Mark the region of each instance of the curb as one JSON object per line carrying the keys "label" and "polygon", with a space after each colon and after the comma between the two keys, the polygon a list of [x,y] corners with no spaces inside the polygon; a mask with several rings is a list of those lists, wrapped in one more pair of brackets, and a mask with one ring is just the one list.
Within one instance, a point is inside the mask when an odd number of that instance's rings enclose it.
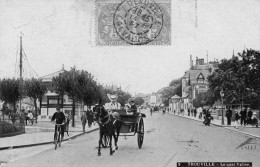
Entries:
{"label": "curb", "polygon": [[26,132],[18,132],[14,133],[6,134],[0,136],[0,138],[9,137],[19,135],[24,133]]}
{"label": "curb", "polygon": [[[14,146],[0,147],[0,150],[12,149],[19,148],[29,147],[42,145],[51,144],[54,142],[52,141],[48,142],[44,142],[32,144],[20,145]],[[71,140],[83,135],[86,134],[93,132],[99,129],[100,128],[94,128],[94,129],[87,131],[88,132],[78,134],[69,138],[63,140],[63,142],[66,141],[70,140],[71,138]]]}
{"label": "curb", "polygon": [[[240,133],[244,133],[243,134],[257,138],[259,138],[260,140],[260,136],[252,134],[245,132],[243,132],[239,130],[235,129],[231,129],[230,127],[235,127],[233,126],[227,126],[219,125],[214,123],[210,123],[215,126],[224,128],[228,130]],[[198,120],[183,116],[171,114],[170,113],[168,114],[172,115],[188,119],[200,122],[204,122],[202,120]]]}

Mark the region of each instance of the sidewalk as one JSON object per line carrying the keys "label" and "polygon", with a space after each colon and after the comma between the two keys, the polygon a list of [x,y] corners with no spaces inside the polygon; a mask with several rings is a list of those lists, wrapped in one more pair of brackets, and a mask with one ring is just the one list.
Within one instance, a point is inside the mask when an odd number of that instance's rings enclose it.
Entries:
{"label": "sidewalk", "polygon": [[[0,150],[11,148],[28,147],[32,146],[37,145],[49,144],[53,142],[54,132],[54,124],[53,124],[49,122],[38,122],[37,124],[31,125],[26,126],[25,129],[26,133],[24,134],[8,137],[6,137],[0,138],[1,142],[0,143]],[[74,127],[69,126],[69,137],[65,131],[64,136],[64,141],[69,140],[74,138],[80,135],[83,135],[82,127],[81,122],[76,122]],[[86,133],[96,130],[98,127],[98,125],[92,125],[89,129],[87,125],[86,126]]]}
{"label": "sidewalk", "polygon": [[[231,125],[227,125],[226,126],[227,122],[226,118],[224,118],[224,124],[226,125],[221,125],[221,120],[219,119],[213,119],[215,120],[211,121],[211,124],[217,126],[225,128],[229,130],[235,131],[238,132],[251,136],[255,137],[260,138],[260,128],[252,127],[251,125],[243,126],[239,126],[237,130],[235,127],[235,122],[231,122]],[[197,115],[196,119],[194,116],[190,116],[181,114],[177,115],[176,113],[175,115],[172,113],[168,113],[172,115],[181,117],[197,121],[201,122],[205,121],[203,119],[199,119]]]}

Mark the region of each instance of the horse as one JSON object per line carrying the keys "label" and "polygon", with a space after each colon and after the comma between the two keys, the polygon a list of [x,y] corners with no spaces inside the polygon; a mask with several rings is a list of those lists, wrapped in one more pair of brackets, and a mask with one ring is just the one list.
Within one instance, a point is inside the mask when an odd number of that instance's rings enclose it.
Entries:
{"label": "horse", "polygon": [[121,126],[121,122],[119,119],[121,118],[115,118],[115,115],[120,117],[120,115],[118,114],[110,114],[105,110],[103,106],[97,106],[94,113],[94,120],[98,123],[99,127],[99,133],[98,152],[98,156],[102,156],[101,155],[100,149],[102,144],[102,139],[104,135],[107,135],[109,138],[110,155],[114,155],[112,154],[116,151],[112,150],[112,136],[114,137],[115,149],[117,150],[118,148],[117,143],[120,130]]}

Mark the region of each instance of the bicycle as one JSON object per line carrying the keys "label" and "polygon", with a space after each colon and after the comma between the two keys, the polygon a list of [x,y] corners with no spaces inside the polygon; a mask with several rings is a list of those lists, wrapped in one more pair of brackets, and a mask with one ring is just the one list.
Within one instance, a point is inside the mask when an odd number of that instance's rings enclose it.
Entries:
{"label": "bicycle", "polygon": [[65,123],[59,124],[54,123],[56,124],[54,125],[57,125],[57,131],[58,133],[55,132],[54,142],[55,146],[55,149],[56,151],[58,144],[60,148],[62,140],[61,137],[61,126],[65,125],[63,124]]}

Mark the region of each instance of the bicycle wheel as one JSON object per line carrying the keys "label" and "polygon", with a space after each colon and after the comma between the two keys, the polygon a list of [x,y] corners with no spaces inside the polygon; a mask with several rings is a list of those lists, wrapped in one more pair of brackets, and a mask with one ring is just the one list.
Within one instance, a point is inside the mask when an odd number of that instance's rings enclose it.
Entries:
{"label": "bicycle wheel", "polygon": [[58,141],[57,136],[57,132],[55,135],[55,141],[54,139],[55,147],[55,151],[57,149]]}
{"label": "bicycle wheel", "polygon": [[61,139],[62,141],[61,136],[61,132],[59,132],[58,140],[59,146],[60,148],[61,144]]}

